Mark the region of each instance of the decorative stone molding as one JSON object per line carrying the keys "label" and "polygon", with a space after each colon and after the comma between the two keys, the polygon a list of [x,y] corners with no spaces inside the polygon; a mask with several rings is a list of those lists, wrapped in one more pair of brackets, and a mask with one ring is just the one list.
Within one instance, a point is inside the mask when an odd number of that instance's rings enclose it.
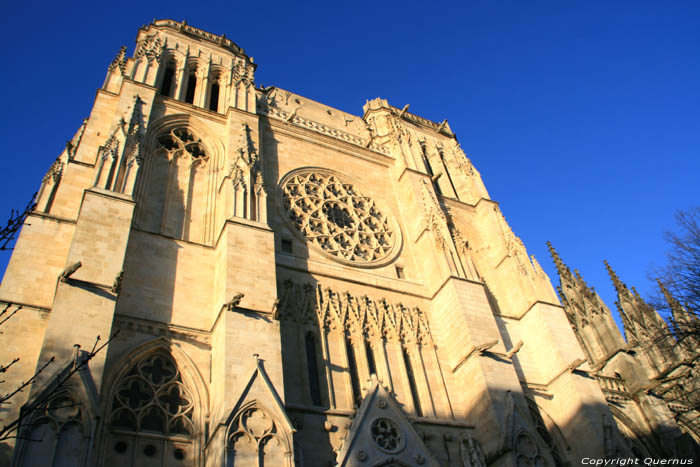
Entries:
{"label": "decorative stone molding", "polygon": [[250,129],[246,123],[242,123],[239,136],[238,148],[234,151],[236,155],[229,170],[229,176],[231,176],[236,168],[244,168],[248,171],[257,169],[259,162],[259,156],[254,144],[250,136]]}
{"label": "decorative stone molding", "polygon": [[183,328],[161,323],[123,316],[118,316],[115,320],[114,324],[116,328],[122,329],[154,336],[160,336],[192,342],[209,346],[211,343],[211,337],[209,332]]}
{"label": "decorative stone molding", "polygon": [[164,43],[158,34],[153,34],[146,37],[140,44],[136,51],[135,56],[136,59],[145,58],[149,63],[155,60],[160,62],[164,46]]}
{"label": "decorative stone molding", "polygon": [[[156,26],[166,26],[187,34],[206,40],[237,54],[245,55],[245,51],[234,43],[224,35],[218,35],[210,33],[189,25],[184,21],[180,22],[172,20],[158,20],[152,24]],[[252,64],[252,58],[249,59]]]}
{"label": "decorative stone molding", "polygon": [[347,132],[334,128],[328,126],[324,124],[310,120],[302,118],[292,112],[287,112],[273,107],[259,108],[260,113],[277,118],[281,120],[289,122],[308,129],[315,132],[365,148],[387,155],[389,155],[389,149],[385,147],[375,144],[369,144],[370,140],[365,139]]}
{"label": "decorative stone molding", "polygon": [[61,160],[60,155],[54,162],[49,169],[45,175],[42,180],[43,183],[46,183],[50,181],[57,182],[61,179],[63,172],[64,168],[64,164]]}
{"label": "decorative stone molding", "polygon": [[480,443],[475,437],[470,434],[466,434],[460,441],[460,454],[464,467],[486,467],[487,465]]}
{"label": "decorative stone molding", "polygon": [[156,147],[161,155],[166,157],[170,162],[180,158],[188,159],[194,163],[197,162],[205,165],[209,158],[200,139],[192,133],[190,129],[183,127],[173,129],[158,137]]}
{"label": "decorative stone molding", "polygon": [[119,69],[121,75],[125,75],[126,71],[126,46],[122,46],[116,57],[112,61],[109,66],[109,70],[113,72],[117,69]]}
{"label": "decorative stone molding", "polygon": [[347,292],[337,292],[330,288],[319,285],[315,287],[309,284],[299,284],[286,279],[280,286],[281,298],[278,310],[280,320],[291,320],[303,325],[319,326],[325,329],[333,329],[346,330],[353,334],[380,336],[385,339],[399,341],[405,345],[411,343],[423,345],[432,345],[432,338],[426,316],[418,307],[409,308],[400,303],[390,303],[385,298],[373,299],[366,296],[359,297]]}
{"label": "decorative stone molding", "polygon": [[[507,223],[498,205],[493,206],[498,222],[506,250],[506,255],[514,258],[517,264],[518,271],[522,276],[527,277],[531,275],[532,269],[532,264],[530,263],[526,253],[525,247],[521,239],[515,235],[510,227]],[[524,255],[526,259],[522,259]]]}
{"label": "decorative stone molding", "polygon": [[449,136],[454,136],[446,120],[441,123],[436,123],[408,112],[407,111],[408,106],[405,106],[402,110],[390,105],[386,99],[378,98],[368,100],[363,108],[366,114],[370,111],[375,110],[386,109],[390,111],[392,115],[406,120],[417,125],[429,128],[439,133],[445,134]]}

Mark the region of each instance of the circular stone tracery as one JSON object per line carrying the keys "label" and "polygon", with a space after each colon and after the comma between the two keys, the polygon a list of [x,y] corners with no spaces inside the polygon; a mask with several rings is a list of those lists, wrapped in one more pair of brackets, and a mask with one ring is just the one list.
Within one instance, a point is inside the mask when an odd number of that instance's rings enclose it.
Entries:
{"label": "circular stone tracery", "polygon": [[399,451],[403,448],[403,438],[401,429],[395,422],[387,418],[378,418],[373,420],[370,426],[370,433],[374,441],[381,450],[390,453],[395,453]]}
{"label": "circular stone tracery", "polygon": [[400,233],[391,220],[381,212],[374,201],[370,198],[363,196],[355,186],[328,170],[315,168],[298,169],[287,175],[280,183],[284,211],[295,228],[311,243],[336,260],[360,266],[373,266],[390,260],[400,237]]}

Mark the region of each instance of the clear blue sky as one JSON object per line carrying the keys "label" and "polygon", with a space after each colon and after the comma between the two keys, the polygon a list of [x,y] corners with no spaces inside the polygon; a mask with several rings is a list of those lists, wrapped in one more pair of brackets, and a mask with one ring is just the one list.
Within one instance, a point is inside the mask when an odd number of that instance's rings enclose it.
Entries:
{"label": "clear blue sky", "polygon": [[340,6],[332,2],[162,2],[155,8],[140,2],[10,2],[3,8],[0,83],[4,91],[3,176],[0,216],[23,204],[38,187],[40,179],[91,108],[96,89],[102,85],[107,67],[122,44],[131,52],[138,27],[156,18],[184,19],[194,26],[231,38],[258,62],[257,84],[276,85],[357,115],[366,99],[382,96],[398,108],[410,103],[410,111],[438,122],[447,117],[461,144],[482,175],[492,198],[498,202],[512,228],[557,284],[558,280],[544,242],[550,239],[570,267],[579,269],[590,285],[594,285],[611,308],[615,297],[601,260],[608,259],[622,279],[645,294],[652,289],[646,277],[650,265],[663,263],[665,247],[661,233],[673,226],[673,211],[700,204],[698,181],[700,170],[700,2],[495,1],[371,2]]}

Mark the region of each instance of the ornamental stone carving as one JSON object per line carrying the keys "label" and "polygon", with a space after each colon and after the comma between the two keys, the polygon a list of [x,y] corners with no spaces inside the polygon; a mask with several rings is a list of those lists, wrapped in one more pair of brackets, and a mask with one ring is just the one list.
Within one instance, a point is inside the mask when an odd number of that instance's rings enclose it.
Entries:
{"label": "ornamental stone carving", "polygon": [[373,420],[370,426],[370,433],[373,440],[379,448],[381,450],[388,453],[396,453],[402,450],[405,443],[405,439],[399,425],[392,420],[387,418],[382,417]]}
{"label": "ornamental stone carving", "polygon": [[203,164],[208,160],[208,156],[205,151],[200,139],[193,134],[188,128],[176,128],[162,135],[158,139],[158,148],[162,150],[166,157],[171,161],[178,158],[183,158],[194,163],[198,162]]}
{"label": "ornamental stone carving", "polygon": [[294,171],[285,176],[280,183],[283,215],[294,231],[302,235],[307,242],[335,261],[361,267],[374,267],[384,265],[392,261],[398,252],[400,245],[401,233],[395,221],[383,213],[372,199],[362,195],[357,187],[344,177],[326,169],[318,168],[302,168]]}

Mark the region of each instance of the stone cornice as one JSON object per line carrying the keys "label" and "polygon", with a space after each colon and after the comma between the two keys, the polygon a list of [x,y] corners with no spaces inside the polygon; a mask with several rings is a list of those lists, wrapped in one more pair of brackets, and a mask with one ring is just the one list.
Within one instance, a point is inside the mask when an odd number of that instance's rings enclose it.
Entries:
{"label": "stone cornice", "polygon": [[167,28],[187,36],[203,40],[211,44],[227,50],[235,54],[246,58],[249,63],[255,67],[257,67],[252,58],[246,55],[244,50],[224,35],[217,35],[189,25],[185,21],[179,22],[175,20],[166,19],[154,20],[150,25],[141,27],[139,31],[146,31],[149,27],[163,28]]}
{"label": "stone cornice", "polygon": [[[261,116],[268,117],[272,127],[276,129],[301,129],[326,136],[346,143],[356,147],[362,148],[362,153],[372,155],[372,158],[362,157],[366,159],[378,162],[383,159],[388,159],[393,160],[387,148],[375,144],[371,144],[367,148],[367,140],[344,131],[310,120],[303,118],[275,108],[265,110],[259,109],[258,112]],[[351,155],[358,155],[358,152],[352,152]],[[340,149],[337,145],[333,149]],[[384,161],[382,165],[388,165]],[[314,141],[316,144],[320,141]],[[381,158],[376,156],[381,155]]]}

